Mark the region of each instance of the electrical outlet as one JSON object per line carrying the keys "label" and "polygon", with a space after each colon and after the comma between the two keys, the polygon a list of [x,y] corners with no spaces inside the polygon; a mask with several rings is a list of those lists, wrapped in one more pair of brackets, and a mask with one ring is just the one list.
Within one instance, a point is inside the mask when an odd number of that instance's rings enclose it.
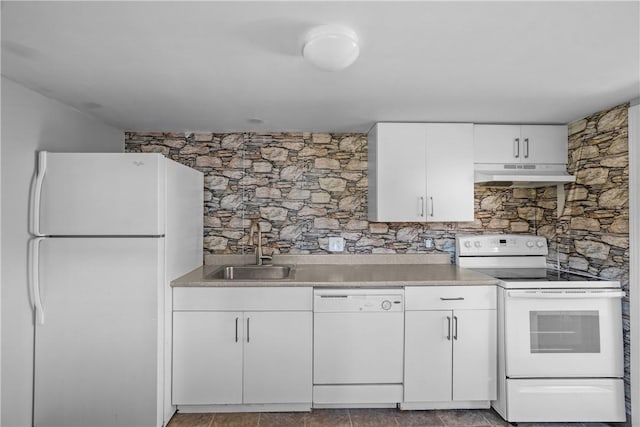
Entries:
{"label": "electrical outlet", "polygon": [[343,252],[344,250],[344,239],[341,237],[329,237],[329,251],[332,252]]}
{"label": "electrical outlet", "polygon": [[424,245],[426,249],[433,249],[434,245],[434,240],[431,238],[426,238],[424,241]]}

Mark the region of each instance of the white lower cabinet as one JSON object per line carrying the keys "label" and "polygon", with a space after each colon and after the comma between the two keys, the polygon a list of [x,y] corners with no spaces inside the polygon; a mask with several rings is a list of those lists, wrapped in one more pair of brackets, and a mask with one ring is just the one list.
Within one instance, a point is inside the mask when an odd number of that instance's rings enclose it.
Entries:
{"label": "white lower cabinet", "polygon": [[429,408],[488,407],[489,401],[496,398],[496,369],[497,365],[496,330],[496,294],[494,286],[435,286],[437,287],[406,288],[405,341],[404,408],[409,409]]}
{"label": "white lower cabinet", "polygon": [[[311,404],[312,384],[312,294],[310,288],[308,293],[295,289],[289,296],[282,288],[272,293],[261,287],[253,296],[246,288],[240,288],[237,293],[227,288],[223,290],[209,288],[197,290],[193,295],[174,295],[173,332],[173,379],[172,402],[177,405],[226,405]],[[284,305],[280,299],[289,297],[295,300]],[[243,306],[252,310],[236,310]],[[186,287],[178,292],[189,292]],[[231,311],[222,311],[226,305]],[[301,300],[298,305],[295,301],[296,297]],[[211,304],[206,303],[211,297]]]}
{"label": "white lower cabinet", "polygon": [[[185,288],[174,288],[172,402],[185,412],[206,410],[209,405],[215,410],[310,410],[312,404],[313,342],[313,288],[291,287]],[[489,401],[496,398],[496,286],[416,286],[405,288],[404,389],[403,409],[466,408],[489,407]]]}
{"label": "white lower cabinet", "polygon": [[249,322],[250,338],[244,341],[244,360],[243,403],[303,403],[311,401],[312,373],[312,312],[245,312],[245,323]]}
{"label": "white lower cabinet", "polygon": [[233,404],[242,403],[243,386],[242,382],[243,360],[243,343],[235,341],[235,321],[242,318],[242,313],[205,311],[201,312],[173,312],[173,404]]}

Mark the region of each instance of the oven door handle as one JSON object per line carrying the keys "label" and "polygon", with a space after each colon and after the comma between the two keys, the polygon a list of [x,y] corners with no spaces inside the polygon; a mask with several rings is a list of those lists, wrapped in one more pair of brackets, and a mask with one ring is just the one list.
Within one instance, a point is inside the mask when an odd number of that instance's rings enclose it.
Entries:
{"label": "oven door handle", "polygon": [[534,291],[508,291],[507,296],[508,298],[529,299],[587,299],[622,298],[627,294],[623,291],[587,291],[583,293],[571,292],[556,292]]}

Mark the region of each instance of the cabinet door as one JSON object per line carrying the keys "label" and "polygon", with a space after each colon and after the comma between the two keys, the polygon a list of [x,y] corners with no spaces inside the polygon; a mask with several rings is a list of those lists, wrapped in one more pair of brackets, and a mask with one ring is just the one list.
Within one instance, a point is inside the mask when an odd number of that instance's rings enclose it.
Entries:
{"label": "cabinet door", "polygon": [[369,201],[370,205],[369,216],[370,221],[403,222],[425,222],[426,208],[426,182],[425,169],[426,147],[426,134],[425,125],[420,123],[379,123],[369,135]]}
{"label": "cabinet door", "polygon": [[[405,363],[404,386],[404,401],[409,402],[419,402],[450,401],[452,396],[452,338],[450,326],[452,311],[407,311],[405,315]],[[473,353],[467,356],[473,358]]]}
{"label": "cabinet door", "polygon": [[543,125],[523,125],[521,128],[522,160],[525,163],[539,163],[566,164],[568,161],[568,133],[566,125],[559,126]]}
{"label": "cabinet door", "polygon": [[496,310],[455,310],[454,314],[453,377],[453,400],[491,400],[496,399],[497,354],[496,330],[497,326],[496,319]]}
{"label": "cabinet door", "polygon": [[523,154],[521,146],[520,125],[474,125],[474,163],[495,163],[499,164],[510,163],[520,163]]}
{"label": "cabinet door", "polygon": [[[172,400],[173,404],[242,404],[242,313],[234,312],[196,311],[192,312],[173,312],[173,391]],[[238,325],[236,340],[236,321]]]}
{"label": "cabinet door", "polygon": [[312,312],[279,312],[246,312],[244,324],[245,329],[244,348],[244,391],[243,400],[244,404],[293,403],[308,403],[312,401]]}
{"label": "cabinet door", "polygon": [[474,185],[473,124],[430,123],[426,124],[427,144],[426,158],[427,206],[426,220],[431,222],[452,221],[474,221]]}

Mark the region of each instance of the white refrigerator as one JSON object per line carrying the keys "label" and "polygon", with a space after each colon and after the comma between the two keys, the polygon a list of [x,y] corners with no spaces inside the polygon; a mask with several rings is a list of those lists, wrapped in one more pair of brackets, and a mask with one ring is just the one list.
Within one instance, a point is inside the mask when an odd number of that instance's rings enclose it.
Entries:
{"label": "white refrigerator", "polygon": [[37,170],[32,188],[31,217],[32,238],[29,244],[30,297],[34,310],[35,334],[33,426],[60,427],[150,427],[166,425],[175,409],[171,405],[171,281],[202,264],[203,198],[203,177],[202,173],[153,153],[61,153],[39,152]]}

